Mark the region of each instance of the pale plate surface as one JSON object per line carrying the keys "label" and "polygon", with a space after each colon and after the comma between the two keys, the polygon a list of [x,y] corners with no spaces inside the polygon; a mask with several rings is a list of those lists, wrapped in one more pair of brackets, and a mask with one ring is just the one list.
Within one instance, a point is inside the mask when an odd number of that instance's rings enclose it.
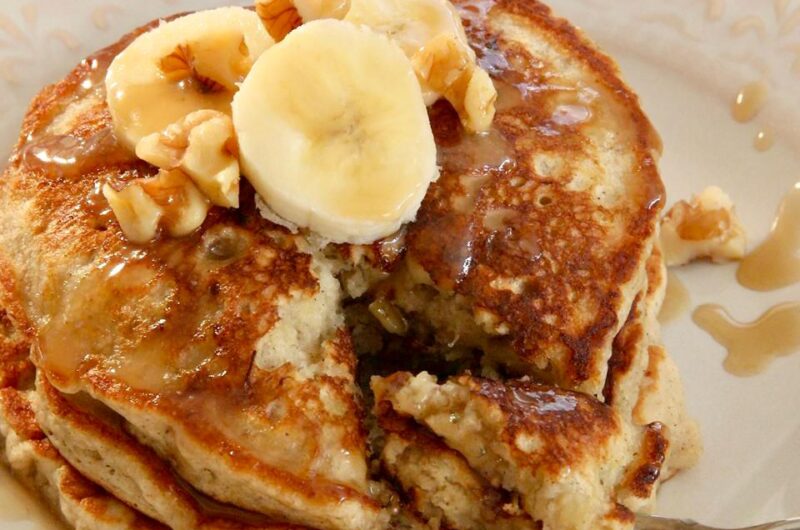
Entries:
{"label": "pale plate surface", "polygon": [[[754,245],[766,235],[780,199],[800,178],[800,0],[638,0],[550,0],[556,11],[580,26],[618,61],[629,84],[640,94],[644,106],[664,140],[665,150],[661,168],[671,203],[714,183],[729,191]],[[680,366],[691,411],[701,423],[707,450],[698,467],[663,486],[658,512],[665,515],[697,518],[709,524],[734,527],[800,514],[800,353],[775,361],[765,373],[749,378],[735,378],[721,368],[725,351],[692,323],[688,311],[664,328],[666,344]],[[157,16],[224,4],[219,0],[146,0],[140,3],[104,0],[3,0],[0,10],[0,155],[3,159],[15,138],[26,104],[42,85],[59,80],[82,56],[117,39],[122,33]],[[800,300],[800,284],[765,294],[742,289],[735,281],[735,267],[698,264],[676,271],[692,293],[692,307],[704,303],[722,303],[738,320],[751,321],[774,303]],[[14,530],[53,527],[35,514],[40,510],[9,483],[8,474],[0,469],[0,528]],[[730,103],[744,83],[765,79],[771,88],[767,107],[751,124],[737,124],[730,116]],[[764,154],[753,149],[753,140],[761,126],[775,130],[776,144]]]}

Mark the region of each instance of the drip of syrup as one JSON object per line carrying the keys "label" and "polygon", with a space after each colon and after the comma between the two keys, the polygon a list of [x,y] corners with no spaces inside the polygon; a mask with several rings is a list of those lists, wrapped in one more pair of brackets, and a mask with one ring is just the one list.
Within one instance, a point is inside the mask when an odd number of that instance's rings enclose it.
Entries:
{"label": "drip of syrup", "polygon": [[766,102],[769,88],[766,83],[762,81],[757,81],[746,85],[739,91],[734,100],[731,110],[733,118],[740,123],[747,123],[754,119],[760,112],[763,108]]}
{"label": "drip of syrup", "polygon": [[677,275],[670,271],[668,277],[665,298],[657,319],[663,324],[674,320],[686,312],[689,308],[691,301],[689,291],[680,280]]}
{"label": "drip of syrup", "polygon": [[774,145],[775,139],[774,131],[768,127],[762,127],[757,133],[754,139],[754,147],[757,151],[762,152],[768,151]]}
{"label": "drip of syrup", "polygon": [[800,302],[792,302],[773,307],[752,323],[738,323],[719,305],[704,305],[697,308],[693,315],[694,322],[708,333],[727,350],[728,354],[724,362],[724,368],[731,374],[744,377],[755,375],[763,371],[774,358],[791,354],[800,349]]}
{"label": "drip of syrup", "polygon": [[761,291],[773,290],[793,284],[800,281],[800,181],[794,187],[782,202],[779,212],[775,220],[770,234],[764,242],[741,261],[737,274],[737,278],[740,284],[750,289]]}

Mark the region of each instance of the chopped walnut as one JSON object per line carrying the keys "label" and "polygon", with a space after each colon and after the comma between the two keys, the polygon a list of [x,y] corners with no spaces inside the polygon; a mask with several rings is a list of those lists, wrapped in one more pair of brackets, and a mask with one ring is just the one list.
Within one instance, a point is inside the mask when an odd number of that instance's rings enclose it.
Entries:
{"label": "chopped walnut", "polygon": [[144,137],[136,146],[136,153],[138,157],[164,170],[180,169],[192,179],[213,204],[225,207],[239,207],[239,186],[240,174],[237,145],[232,121],[228,115],[212,110],[201,110],[189,114],[181,120],[167,127],[164,131]]}
{"label": "chopped walnut", "polygon": [[159,69],[169,81],[187,83],[201,93],[235,92],[237,83],[241,82],[252,66],[252,62],[249,49],[241,33],[236,31],[222,33],[201,41],[184,42],[178,45],[168,54],[162,57],[158,63]]}
{"label": "chopped walnut", "polygon": [[343,19],[350,7],[350,0],[256,0],[255,8],[266,29],[276,42],[281,41],[286,35],[306,21],[325,18]]}
{"label": "chopped walnut", "polygon": [[477,65],[465,45],[458,40],[455,35],[444,33],[434,38],[423,47],[412,59],[415,71],[422,84],[445,97],[457,111],[464,126],[472,132],[482,132],[488,129],[494,117],[497,92],[489,75]]}
{"label": "chopped walnut", "polygon": [[746,236],[744,229],[735,214],[733,203],[730,199],[720,188],[713,186],[707,188],[689,202],[683,201],[676,203],[661,221],[661,240],[667,265],[681,265],[700,258],[709,258],[715,262],[719,262],[742,258],[745,252]]}
{"label": "chopped walnut", "polygon": [[257,0],[255,3],[255,8],[265,27],[274,40],[277,42],[281,41],[290,32],[302,24],[302,20],[292,0]]}
{"label": "chopped walnut", "polygon": [[126,238],[135,243],[146,243],[156,237],[159,226],[163,226],[170,235],[177,237],[188,235],[199,227],[205,219],[209,209],[209,201],[197,188],[189,177],[179,170],[162,170],[154,177],[137,179],[130,182],[121,190],[117,190],[107,183],[103,187],[103,193],[110,205]]}

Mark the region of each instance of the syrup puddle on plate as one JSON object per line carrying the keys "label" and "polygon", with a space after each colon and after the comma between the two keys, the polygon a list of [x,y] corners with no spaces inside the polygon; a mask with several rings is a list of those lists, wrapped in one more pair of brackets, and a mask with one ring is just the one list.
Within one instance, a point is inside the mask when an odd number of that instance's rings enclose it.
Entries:
{"label": "syrup puddle on plate", "polygon": [[718,305],[710,304],[700,306],[693,313],[693,321],[712,336],[716,342],[726,348],[728,354],[724,362],[724,369],[734,375],[743,377],[755,375],[762,372],[773,359],[797,352],[800,347],[800,302],[792,302],[773,307],[752,323],[741,323],[732,319],[725,309]]}
{"label": "syrup puddle on plate", "polygon": [[750,289],[758,291],[767,291],[785,287],[800,281],[800,183],[799,181],[784,199],[772,227],[771,232],[766,240],[742,260],[737,271],[737,278],[740,284]]}
{"label": "syrup puddle on plate", "polygon": [[687,288],[680,280],[676,274],[670,271],[668,275],[665,297],[660,311],[658,317],[659,322],[663,324],[673,321],[689,310],[691,301],[690,294]]}

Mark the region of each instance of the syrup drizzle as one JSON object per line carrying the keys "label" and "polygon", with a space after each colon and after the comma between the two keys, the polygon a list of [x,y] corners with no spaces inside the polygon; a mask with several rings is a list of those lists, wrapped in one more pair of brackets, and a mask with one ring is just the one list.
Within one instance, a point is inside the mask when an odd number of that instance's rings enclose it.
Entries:
{"label": "syrup drizzle", "polygon": [[784,199],[774,222],[771,232],[765,241],[742,260],[737,272],[737,278],[740,284],[750,289],[761,291],[768,291],[784,287],[800,281],[800,183],[799,181]]}
{"label": "syrup drizzle", "polygon": [[746,123],[752,121],[760,112],[763,108],[766,102],[769,90],[767,84],[762,81],[756,81],[748,84],[741,88],[737,94],[732,104],[731,111],[733,118],[740,123]]}
{"label": "syrup drizzle", "polygon": [[769,127],[762,127],[757,133],[754,139],[754,147],[757,151],[762,152],[768,151],[774,145],[775,141],[775,134],[773,130]]}
{"label": "syrup drizzle", "polygon": [[707,332],[728,351],[723,367],[731,374],[742,377],[755,375],[763,371],[773,359],[797,352],[800,347],[800,302],[792,302],[773,307],[752,323],[741,323],[732,319],[725,309],[718,305],[702,305],[693,312],[693,319],[696,324]]}
{"label": "syrup drizzle", "polygon": [[666,290],[664,301],[658,316],[659,322],[663,324],[670,322],[678,318],[688,310],[691,302],[690,294],[688,290],[675,273],[669,271]]}

